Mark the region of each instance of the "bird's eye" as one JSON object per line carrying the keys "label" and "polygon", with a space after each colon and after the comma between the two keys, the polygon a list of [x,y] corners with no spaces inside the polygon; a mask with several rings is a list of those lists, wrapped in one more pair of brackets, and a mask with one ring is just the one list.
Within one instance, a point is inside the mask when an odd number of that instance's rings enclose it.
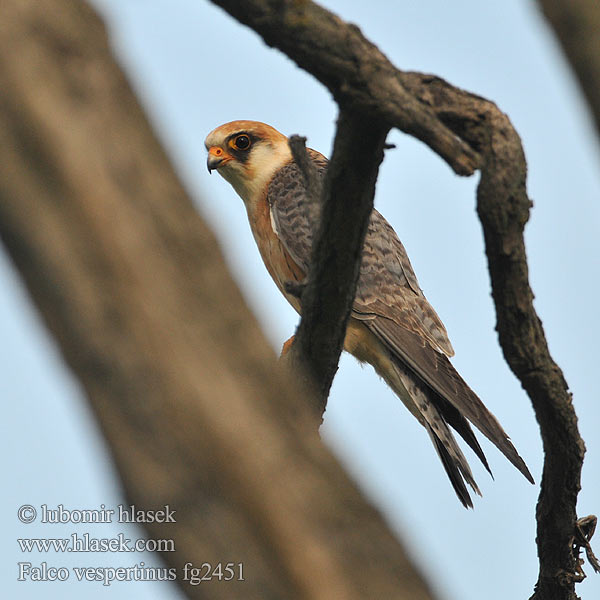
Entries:
{"label": "bird's eye", "polygon": [[248,135],[244,134],[240,134],[234,139],[233,144],[234,148],[238,150],[246,150],[251,146],[251,141]]}

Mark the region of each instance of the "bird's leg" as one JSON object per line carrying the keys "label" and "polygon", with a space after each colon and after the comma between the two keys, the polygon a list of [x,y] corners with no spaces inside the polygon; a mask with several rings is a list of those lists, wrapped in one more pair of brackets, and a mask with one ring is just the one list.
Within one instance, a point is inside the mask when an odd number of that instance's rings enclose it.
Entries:
{"label": "bird's leg", "polygon": [[280,358],[283,358],[289,351],[294,341],[295,336],[293,335],[283,344],[281,353]]}

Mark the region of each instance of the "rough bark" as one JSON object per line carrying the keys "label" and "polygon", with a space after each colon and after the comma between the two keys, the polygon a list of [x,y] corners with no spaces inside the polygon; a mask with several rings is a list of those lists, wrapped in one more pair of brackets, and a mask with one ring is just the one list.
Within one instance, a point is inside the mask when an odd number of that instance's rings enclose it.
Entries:
{"label": "rough bark", "polygon": [[400,71],[353,25],[347,23],[310,1],[292,3],[281,0],[250,0],[240,3],[230,0],[212,0],[241,22],[258,32],[270,46],[277,47],[327,86],[339,103],[366,117],[376,117],[424,141],[460,174],[469,175],[476,167],[482,171],[477,193],[477,209],[484,233],[500,343],[506,360],[530,397],[540,428],[545,454],[544,468],[537,510],[537,540],[540,570],[534,598],[538,600],[574,600],[578,568],[572,546],[576,528],[576,502],[585,447],[579,435],[576,416],[566,382],[559,368],[550,356],[541,323],[533,307],[523,235],[531,204],[526,193],[526,162],[519,137],[508,119],[492,102],[459,89],[434,76]]}
{"label": "rough bark", "polygon": [[[380,516],[366,502],[316,436],[313,413],[296,387],[277,370],[274,356],[225,267],[215,241],[183,190],[109,51],[104,28],[87,5],[66,0],[4,0],[0,22],[0,236],[71,369],[79,379],[109,443],[129,501],[148,509],[168,504],[176,511],[177,523],[147,525],[151,536],[175,540],[176,552],[163,554],[168,566],[179,568],[179,583],[190,598],[357,598],[429,599],[433,597]],[[180,580],[184,563],[244,562],[244,582],[208,582],[192,587]]]}
{"label": "rough bark", "polygon": [[600,2],[596,0],[537,0],[544,14],[555,32],[564,52],[574,71],[591,110],[596,126],[597,132],[600,136]]}
{"label": "rough bark", "polygon": [[292,365],[310,374],[316,393],[318,414],[322,415],[325,410],[330,388],[338,366],[348,320],[356,291],[361,259],[361,253],[373,204],[375,188],[379,166],[383,158],[383,149],[388,128],[379,121],[342,109],[338,120],[333,152],[322,190],[320,226],[313,245],[309,276],[301,296],[302,316],[289,357]]}

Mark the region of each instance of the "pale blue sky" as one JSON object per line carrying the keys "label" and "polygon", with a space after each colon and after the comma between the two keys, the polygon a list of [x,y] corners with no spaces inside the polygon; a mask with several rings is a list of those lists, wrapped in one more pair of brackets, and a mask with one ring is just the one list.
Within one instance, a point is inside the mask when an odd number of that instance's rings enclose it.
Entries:
{"label": "pale blue sky", "polygon": [[[600,214],[600,150],[585,106],[555,42],[531,1],[508,0],[503,3],[431,0],[401,3],[330,0],[323,4],[359,26],[400,69],[432,72],[457,85],[494,100],[521,133],[529,165],[529,193],[535,204],[526,232],[531,281],[552,352],[569,382],[588,450],[579,503],[579,516],[600,511],[600,412],[595,381],[600,323],[597,314]],[[275,348],[293,332],[297,319],[266,273],[252,239],[241,201],[219,175],[207,176],[203,141],[207,132],[223,122],[241,118],[266,121],[286,134],[299,133],[308,137],[309,145],[329,155],[337,110],[329,94],[321,85],[220,10],[204,0],[94,0],[108,22],[115,49],[197,206],[215,228],[230,266]],[[483,495],[468,512],[458,503],[426,434],[373,372],[345,356],[335,382],[323,430],[326,439],[390,523],[409,542],[423,570],[428,573],[441,598],[449,600],[528,598],[537,577],[534,516],[538,487],[529,485],[488,442],[482,442],[496,479],[492,481],[469,454]],[[123,530],[132,538],[142,534],[113,525],[67,527],[19,524],[15,511],[22,504],[91,508],[122,503],[114,472],[83,397],[41,324],[6,257],[0,261],[0,389],[8,411],[1,425],[7,448],[3,455],[10,485],[3,496],[2,576],[10,598],[144,598],[166,600],[179,597],[173,586],[147,583],[115,583],[108,588],[96,583],[16,583],[18,560],[60,566],[130,566],[153,557],[124,555],[23,555],[17,548],[16,537],[65,537],[74,531],[108,538]],[[388,138],[398,147],[386,154],[375,202],[402,238],[426,295],[445,322],[456,351],[455,366],[503,424],[539,483],[542,457],[540,437],[530,403],[503,360],[494,331],[494,315],[480,226],[473,207],[476,178],[460,179],[424,145],[395,131]],[[584,600],[600,598],[600,579],[586,567],[589,577],[577,590]]]}

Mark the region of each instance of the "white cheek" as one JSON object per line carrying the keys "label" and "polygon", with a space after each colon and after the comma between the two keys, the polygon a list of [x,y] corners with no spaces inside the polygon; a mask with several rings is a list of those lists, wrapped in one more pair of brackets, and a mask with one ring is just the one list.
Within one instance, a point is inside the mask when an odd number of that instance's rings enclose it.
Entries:
{"label": "white cheek", "polygon": [[254,197],[254,194],[263,192],[265,188],[271,180],[273,176],[278,170],[292,159],[292,155],[287,142],[274,145],[263,143],[256,145],[252,151],[248,165],[248,170],[255,175],[249,182],[249,187],[250,197]]}
{"label": "white cheek", "polygon": [[292,158],[287,142],[275,144],[259,143],[252,149],[246,165],[235,161],[230,162],[218,171],[232,186],[248,207],[252,206],[261,197],[274,174]]}

